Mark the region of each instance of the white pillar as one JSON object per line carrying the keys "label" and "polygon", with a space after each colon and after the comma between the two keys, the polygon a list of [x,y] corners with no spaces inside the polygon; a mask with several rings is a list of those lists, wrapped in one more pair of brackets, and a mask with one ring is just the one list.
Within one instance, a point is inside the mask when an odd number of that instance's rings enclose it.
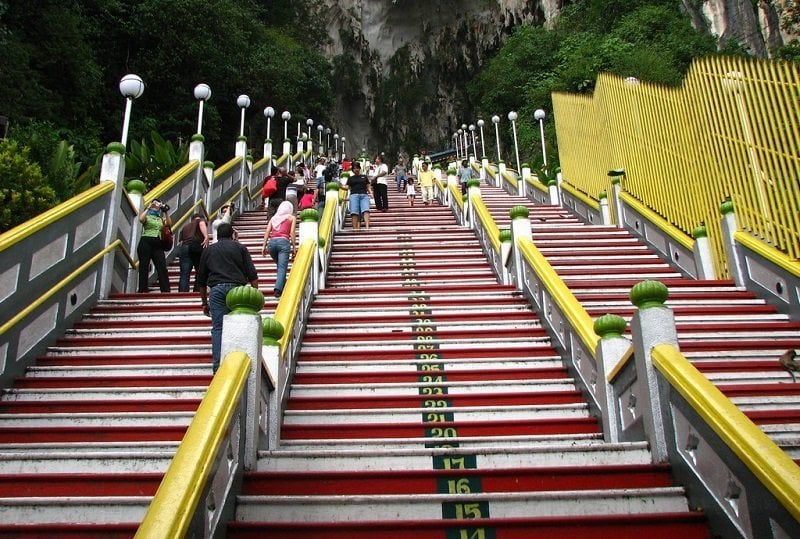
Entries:
{"label": "white pillar", "polygon": [[729,270],[732,279],[737,286],[742,287],[746,285],[744,265],[736,246],[735,235],[738,230],[738,226],[732,201],[728,198],[721,206],[720,210],[722,214],[721,226],[724,246]]}
{"label": "white pillar", "polygon": [[693,230],[693,236],[695,240],[693,251],[693,255],[698,273],[697,278],[703,280],[712,280],[716,278],[713,262],[712,253],[710,242],[707,236],[707,228],[704,223]]}

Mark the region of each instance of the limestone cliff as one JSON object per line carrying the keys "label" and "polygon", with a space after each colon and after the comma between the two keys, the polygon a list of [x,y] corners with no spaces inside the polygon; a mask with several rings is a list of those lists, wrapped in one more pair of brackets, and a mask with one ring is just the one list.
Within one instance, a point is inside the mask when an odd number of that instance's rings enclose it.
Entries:
{"label": "limestone cliff", "polygon": [[[368,151],[415,151],[421,147],[440,148],[449,144],[451,135],[470,111],[464,83],[475,75],[486,58],[493,53],[517,24],[550,24],[568,0],[308,0],[313,5],[317,22],[326,26],[331,40],[324,48],[336,67],[338,104],[334,119],[340,133],[346,137],[348,153],[352,155],[364,148]],[[786,9],[794,9],[794,0],[757,1],[747,0],[681,0],[697,28],[711,33],[723,40],[734,39],[758,56],[766,56],[792,36],[790,29],[781,30],[781,16]],[[412,147],[400,148],[401,139]]]}

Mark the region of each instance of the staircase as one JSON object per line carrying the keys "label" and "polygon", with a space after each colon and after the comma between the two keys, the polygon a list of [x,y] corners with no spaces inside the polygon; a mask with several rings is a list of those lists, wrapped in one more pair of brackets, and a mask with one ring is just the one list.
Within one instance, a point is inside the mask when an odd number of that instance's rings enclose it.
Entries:
{"label": "staircase", "polygon": [[633,285],[645,279],[660,280],[670,289],[667,304],[674,312],[681,352],[796,462],[800,463],[800,386],[779,363],[779,358],[787,349],[800,349],[800,323],[794,322],[748,291],[735,287],[732,281],[696,280],[685,278],[650,250],[646,245],[626,231],[615,227],[582,224],[567,210],[558,207],[534,205],[523,198],[510,196],[499,188],[481,185],[482,199],[500,228],[510,227],[509,209],[517,204],[529,207],[534,242],[593,319],[611,312],[630,320],[634,309],[628,296]]}
{"label": "staircase", "polygon": [[[203,315],[197,293],[147,294],[117,294],[100,303],[53,346],[9,389],[0,396],[0,537],[112,538],[133,536],[211,379],[210,319]],[[235,223],[242,242],[252,251],[263,291],[271,292],[275,274],[273,261],[259,257],[265,221],[264,211],[241,216]],[[172,290],[177,290],[178,264],[169,267]],[[273,311],[277,300],[267,293],[267,309]]]}
{"label": "staircase", "polygon": [[390,188],[390,212],[372,212],[371,230],[345,229],[334,241],[327,288],[315,299],[299,357],[282,429],[280,449],[259,452],[258,471],[246,474],[234,521],[228,525],[228,537],[366,538],[617,537],[708,537],[705,517],[689,509],[682,488],[672,486],[668,468],[653,465],[645,443],[608,444],[530,306],[509,287],[498,285],[473,233],[457,226],[449,210],[438,206],[409,208]]}

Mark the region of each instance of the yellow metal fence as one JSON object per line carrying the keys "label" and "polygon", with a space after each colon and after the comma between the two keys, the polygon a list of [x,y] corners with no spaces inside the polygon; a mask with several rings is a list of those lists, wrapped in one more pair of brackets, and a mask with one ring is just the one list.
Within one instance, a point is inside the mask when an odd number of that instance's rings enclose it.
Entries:
{"label": "yellow metal fence", "polygon": [[598,78],[594,96],[554,94],[553,101],[561,164],[565,182],[596,201],[601,191],[610,190],[609,170],[623,168],[622,189],[688,235],[702,222],[707,225],[718,277],[729,277],[721,240],[719,206],[728,196],[733,200],[740,228],[796,260],[800,257],[800,69],[794,63],[738,58],[712,57],[694,61],[681,88],[669,88],[604,74]]}

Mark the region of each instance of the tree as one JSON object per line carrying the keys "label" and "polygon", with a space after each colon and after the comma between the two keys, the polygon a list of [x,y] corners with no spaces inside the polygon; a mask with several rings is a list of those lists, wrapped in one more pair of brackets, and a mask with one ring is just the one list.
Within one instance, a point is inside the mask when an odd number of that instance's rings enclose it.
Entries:
{"label": "tree", "polygon": [[46,185],[39,166],[29,160],[29,149],[18,145],[15,141],[0,141],[0,233],[1,233],[38,215],[51,207],[56,195],[52,188]]}

